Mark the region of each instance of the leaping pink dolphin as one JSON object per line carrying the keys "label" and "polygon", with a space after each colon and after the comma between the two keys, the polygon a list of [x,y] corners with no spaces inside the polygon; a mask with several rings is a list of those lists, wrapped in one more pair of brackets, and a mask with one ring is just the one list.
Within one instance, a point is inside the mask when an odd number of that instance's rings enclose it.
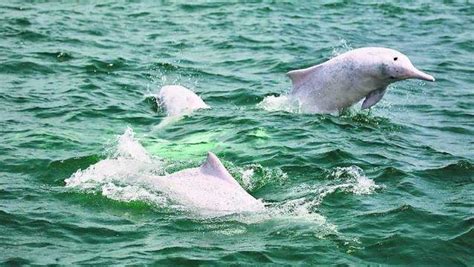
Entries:
{"label": "leaping pink dolphin", "polygon": [[349,107],[365,98],[361,109],[370,108],[381,100],[387,89],[388,84],[407,79],[419,79],[429,81],[435,81],[434,77],[415,68],[407,56],[393,49],[377,47],[367,47],[352,50],[331,59],[321,64],[304,69],[294,70],[287,73],[292,81],[293,87],[289,97],[298,100],[302,111],[308,113],[328,113],[339,112],[345,108]]}

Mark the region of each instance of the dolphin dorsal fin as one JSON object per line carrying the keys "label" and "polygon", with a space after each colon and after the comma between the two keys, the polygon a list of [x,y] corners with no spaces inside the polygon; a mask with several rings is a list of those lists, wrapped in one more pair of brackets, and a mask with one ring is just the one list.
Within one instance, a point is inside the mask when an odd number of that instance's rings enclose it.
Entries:
{"label": "dolphin dorsal fin", "polygon": [[292,82],[293,86],[295,89],[299,87],[303,84],[308,80],[308,77],[317,72],[322,68],[322,64],[318,65],[303,69],[294,70],[287,73]]}
{"label": "dolphin dorsal fin", "polygon": [[206,174],[218,177],[219,178],[232,183],[237,183],[217,157],[216,155],[211,152],[208,152],[207,160],[206,161],[200,168],[201,171]]}

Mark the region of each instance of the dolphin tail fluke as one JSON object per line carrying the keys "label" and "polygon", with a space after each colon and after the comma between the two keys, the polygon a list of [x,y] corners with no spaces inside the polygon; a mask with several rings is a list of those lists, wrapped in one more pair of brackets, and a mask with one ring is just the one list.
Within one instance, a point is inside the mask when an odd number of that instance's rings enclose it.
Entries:
{"label": "dolphin tail fluke", "polygon": [[239,184],[235,180],[230,174],[221,162],[217,157],[216,155],[211,152],[208,152],[207,160],[206,161],[200,168],[201,171],[206,174],[215,176],[229,182]]}

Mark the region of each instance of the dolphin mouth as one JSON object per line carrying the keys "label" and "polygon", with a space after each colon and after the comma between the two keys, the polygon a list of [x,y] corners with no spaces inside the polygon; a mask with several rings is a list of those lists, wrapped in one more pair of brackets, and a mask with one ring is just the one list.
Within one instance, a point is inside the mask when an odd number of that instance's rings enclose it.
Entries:
{"label": "dolphin mouth", "polygon": [[417,79],[434,82],[435,80],[436,79],[432,76],[417,69],[415,69],[408,74],[409,78]]}

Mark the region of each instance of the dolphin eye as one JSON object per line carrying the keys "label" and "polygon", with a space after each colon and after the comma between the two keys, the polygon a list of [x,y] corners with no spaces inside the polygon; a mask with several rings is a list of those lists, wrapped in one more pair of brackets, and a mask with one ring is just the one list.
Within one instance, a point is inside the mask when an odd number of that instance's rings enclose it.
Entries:
{"label": "dolphin eye", "polygon": [[398,60],[398,57],[394,57],[393,60],[396,61]]}

